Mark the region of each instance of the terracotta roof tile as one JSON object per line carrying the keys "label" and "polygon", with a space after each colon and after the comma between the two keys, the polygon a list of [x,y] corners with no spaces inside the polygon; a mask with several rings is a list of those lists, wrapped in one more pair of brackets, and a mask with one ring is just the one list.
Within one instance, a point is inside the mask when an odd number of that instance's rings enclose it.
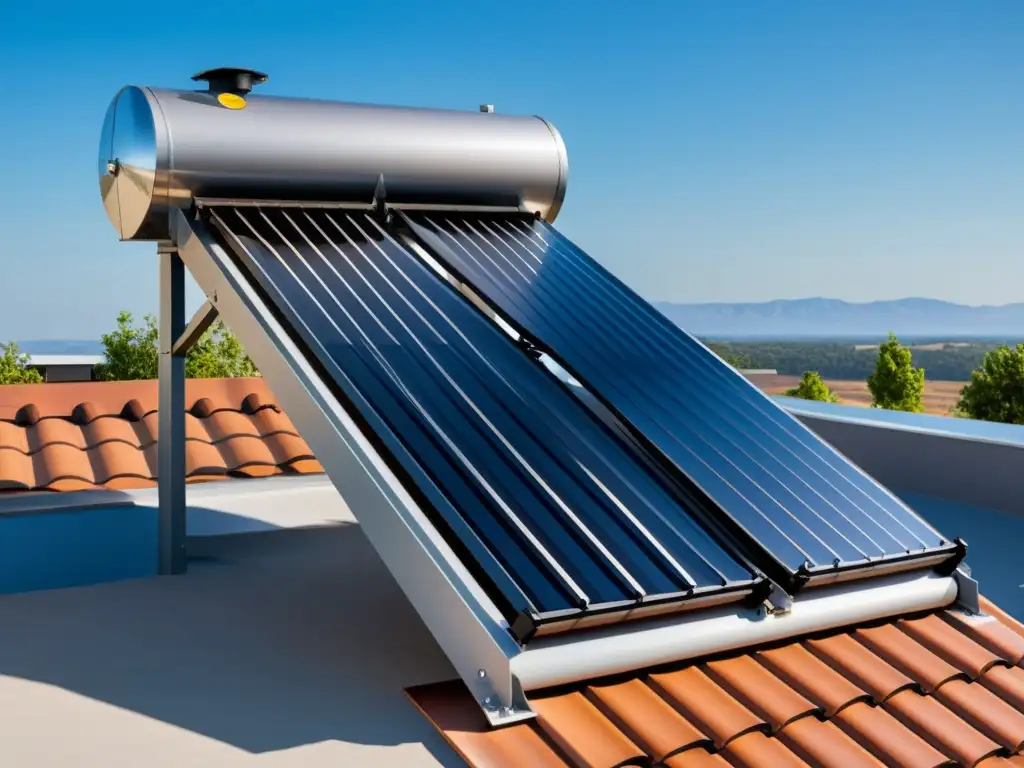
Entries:
{"label": "terracotta roof tile", "polygon": [[857,702],[841,711],[835,719],[836,724],[867,750],[890,765],[902,768],[931,768],[935,766],[952,764],[951,759],[933,747],[881,707],[862,702]]}
{"label": "terracotta roof tile", "polygon": [[922,685],[925,691],[930,693],[946,682],[964,674],[962,672],[914,640],[899,629],[897,624],[887,624],[877,627],[857,630],[854,634],[857,640]]}
{"label": "terracotta roof tile", "polygon": [[728,761],[739,768],[808,768],[807,764],[778,740],[770,738],[760,731],[752,731],[739,736],[729,743],[722,752]]}
{"label": "terracotta roof tile", "polygon": [[608,766],[642,765],[647,762],[644,753],[628,736],[618,729],[579,691],[542,699],[535,703],[538,727],[569,757],[573,764],[586,768],[604,768]]}
{"label": "terracotta roof tile", "polygon": [[[156,443],[158,436],[157,381],[17,385],[0,387],[0,491],[68,491],[100,487],[113,488],[150,487],[156,482]],[[283,473],[315,473],[323,470],[261,379],[233,379],[191,380],[186,381],[186,470],[191,483],[228,476],[257,477]]]}
{"label": "terracotta roof tile", "polygon": [[[442,683],[409,690],[409,695],[474,767],[501,768],[524,765],[644,765],[709,768],[812,765],[841,768],[880,765],[902,768],[930,768],[947,765],[1024,768],[1024,667],[1017,665],[1017,642],[983,620],[942,609],[922,618],[899,619],[796,640],[782,646],[742,651],[708,660],[697,660],[611,682],[593,682],[529,696],[538,718],[489,731],[477,706],[461,683]],[[515,750],[546,744],[548,763],[511,758]],[[471,738],[463,725],[449,733],[440,722],[454,713],[479,723]],[[1015,635],[1017,625],[1010,617],[997,617],[996,623]]]}
{"label": "terracotta roof tile", "polygon": [[[133,423],[124,419],[118,414],[98,418],[80,429],[76,429],[73,438],[80,441],[77,447],[84,448],[110,442],[117,442],[136,447],[140,444],[137,432]],[[74,426],[57,419],[48,419],[39,425],[48,424]]]}
{"label": "terracotta roof tile", "polygon": [[6,447],[0,447],[0,491],[15,490],[23,490],[30,487],[34,480],[35,476],[32,459],[28,454]]}
{"label": "terracotta roof tile", "polygon": [[777,731],[798,718],[817,713],[818,708],[798,692],[777,678],[751,656],[742,656],[713,662],[705,665],[713,678],[727,689],[737,699],[770,724],[773,731]]}
{"label": "terracotta roof tile", "polygon": [[992,666],[980,680],[983,685],[1002,699],[1020,710],[1024,712],[1024,670],[1019,667]]}
{"label": "terracotta roof tile", "polygon": [[634,742],[642,747],[657,760],[663,760],[667,755],[701,745],[710,746],[710,739],[683,716],[663,698],[641,680],[634,679],[620,684],[588,687],[587,696],[608,718]]}
{"label": "terracotta roof tile", "polygon": [[664,760],[662,764],[670,768],[731,768],[731,764],[718,754],[712,754],[702,748],[693,748],[674,755]]}
{"label": "terracotta roof tile", "polygon": [[1011,664],[1019,664],[1024,658],[1024,637],[1013,630],[994,616],[970,616],[961,612],[948,611],[943,614],[943,619],[955,628],[998,656],[1005,659]]}
{"label": "terracotta roof tile", "polygon": [[814,717],[804,717],[786,726],[780,735],[780,740],[796,754],[810,764],[827,768],[879,768],[883,765],[866,750],[831,722],[818,720]]}
{"label": "terracotta roof tile", "polygon": [[1000,745],[977,730],[933,698],[909,690],[898,693],[889,699],[884,705],[892,714],[938,749],[962,765],[973,766],[982,759],[1001,752]]}
{"label": "terracotta roof tile", "polygon": [[827,638],[807,641],[804,645],[841,674],[869,693],[876,702],[881,702],[899,691],[916,685],[912,679],[856,641],[851,635],[841,634]]}
{"label": "terracotta roof tile", "polygon": [[1024,624],[1010,616],[1004,611],[982,595],[980,599],[981,607],[984,613],[995,618],[1005,626],[1019,636],[1024,637]]}
{"label": "terracotta roof tile", "polygon": [[870,696],[856,684],[844,677],[811,653],[798,642],[757,654],[759,660],[790,686],[802,693],[824,710],[825,716],[832,717],[840,710],[859,700],[869,700]]}
{"label": "terracotta roof tile", "polygon": [[748,709],[719,686],[696,665],[675,672],[651,675],[650,681],[655,690],[680,707],[689,720],[712,739],[716,747],[720,748],[736,737],[753,729],[767,729],[767,723]]}
{"label": "terracotta roof tile", "polygon": [[[27,454],[30,450],[28,442],[26,430],[14,424],[13,422],[0,420],[0,446],[4,449],[15,451],[20,453]],[[2,455],[0,455],[0,461],[2,461]]]}
{"label": "terracotta roof tile", "polygon": [[902,630],[933,652],[974,679],[978,677],[993,664],[1005,662],[1000,656],[975,642],[964,633],[958,631],[937,615],[931,615],[926,617],[910,621],[902,621],[898,624]]}
{"label": "terracotta roof tile", "polygon": [[954,680],[945,685],[938,691],[937,698],[963,719],[998,742],[1012,752],[1018,751],[1024,743],[1024,714],[982,686],[969,684],[960,680]]}

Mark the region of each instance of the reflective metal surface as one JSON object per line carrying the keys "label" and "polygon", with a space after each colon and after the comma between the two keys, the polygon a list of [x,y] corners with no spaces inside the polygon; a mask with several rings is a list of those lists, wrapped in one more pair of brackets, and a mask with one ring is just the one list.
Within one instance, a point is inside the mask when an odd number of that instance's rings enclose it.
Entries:
{"label": "reflective metal surface", "polygon": [[538,117],[395,107],[246,95],[243,108],[225,108],[211,92],[166,90],[128,86],[115,97],[104,123],[98,159],[101,192],[107,213],[123,239],[167,239],[169,209],[190,206],[194,197],[355,202],[370,202],[382,174],[388,203],[409,203],[517,207],[554,221],[564,199],[568,175],[567,153],[559,133],[550,123]]}
{"label": "reflective metal surface", "polygon": [[911,557],[925,567],[935,564],[935,554],[952,560],[963,553],[883,487],[795,419],[694,338],[682,331],[549,225],[517,215],[410,214],[405,218],[433,257],[497,309],[500,315],[544,352],[548,353],[630,428],[636,439],[702,495],[714,501],[755,564],[788,589],[834,576],[849,569],[884,571]]}
{"label": "reflective metal surface", "polygon": [[113,156],[112,147],[116,109],[120,94],[111,103],[107,110],[101,132],[98,154],[98,174],[101,196],[107,214],[120,236],[121,230],[121,222],[117,196],[116,179],[116,168],[112,161]]}

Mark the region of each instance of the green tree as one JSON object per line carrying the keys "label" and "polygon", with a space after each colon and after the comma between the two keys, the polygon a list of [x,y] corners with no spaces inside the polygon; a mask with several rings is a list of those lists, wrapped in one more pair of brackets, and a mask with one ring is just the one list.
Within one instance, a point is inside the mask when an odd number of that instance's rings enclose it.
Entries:
{"label": "green tree", "polygon": [[728,344],[713,343],[709,343],[708,347],[722,358],[727,363],[737,369],[751,368],[750,359],[746,354],[734,352]]}
{"label": "green tree", "polygon": [[924,379],[924,368],[913,368],[911,350],[903,346],[891,331],[887,341],[880,344],[875,370],[867,379],[867,384],[872,396],[872,407],[911,412],[923,412],[922,398]]}
{"label": "green tree", "polygon": [[117,317],[117,329],[100,337],[104,350],[104,362],[95,368],[96,379],[105,380],[128,380],[153,379],[158,377],[158,331],[156,319],[152,314],[146,314],[140,327],[135,325],[132,313],[123,310]]}
{"label": "green tree", "polygon": [[186,376],[190,378],[221,378],[248,377],[260,375],[254,363],[244,351],[240,343],[221,320],[217,320],[208,331],[204,333],[188,352],[186,358]]}
{"label": "green tree", "polygon": [[830,403],[838,403],[839,399],[827,386],[817,371],[805,371],[802,376],[800,384],[796,387],[786,391],[784,395],[797,398]]}
{"label": "green tree", "polygon": [[742,356],[736,355],[726,355],[723,359],[730,365],[736,369],[740,370],[750,367],[745,364],[745,360]]}
{"label": "green tree", "polygon": [[[152,315],[145,315],[141,325],[136,325],[131,312],[123,311],[117,316],[117,329],[101,337],[105,360],[96,370],[97,378],[104,380],[132,380],[158,378],[159,336],[156,318]],[[255,365],[242,348],[238,340],[219,319],[198,340],[186,354],[185,373],[188,378],[224,378],[260,375]]]}
{"label": "green tree", "polygon": [[1013,349],[1005,345],[986,353],[979,367],[972,372],[970,380],[961,391],[959,400],[954,409],[956,415],[982,420],[1015,424],[1024,424],[1024,344],[1017,343]]}
{"label": "green tree", "polygon": [[0,344],[0,385],[7,384],[39,383],[43,380],[39,371],[29,366],[30,359],[29,355],[20,353],[18,345],[12,341],[5,344]]}

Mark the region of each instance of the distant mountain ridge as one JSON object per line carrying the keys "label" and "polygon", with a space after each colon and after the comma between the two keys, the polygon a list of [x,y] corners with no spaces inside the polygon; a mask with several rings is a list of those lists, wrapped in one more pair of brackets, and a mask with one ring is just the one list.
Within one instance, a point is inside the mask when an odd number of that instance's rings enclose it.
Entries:
{"label": "distant mountain ridge", "polygon": [[[925,298],[915,298],[857,303],[835,299],[815,297],[800,299],[782,299],[757,303],[689,303],[655,302],[655,306],[670,319],[689,332],[700,337],[792,338],[807,337],[884,337],[890,330],[903,337],[955,338],[960,337],[979,337],[1024,338],[1024,302],[997,306],[972,306]],[[99,340],[27,340],[19,342],[20,351],[37,354],[103,354],[103,345]]]}
{"label": "distant mountain ridge", "polygon": [[934,299],[916,298],[858,303],[826,298],[783,299],[759,303],[713,303],[695,304],[656,302],[656,306],[675,323],[696,336],[738,337],[883,336],[890,331],[902,336],[935,337],[1007,337],[1024,336],[1024,302],[997,306],[969,306]]}
{"label": "distant mountain ridge", "polygon": [[27,340],[17,342],[21,353],[41,355],[99,355],[104,353],[104,348],[102,342],[98,340],[53,339]]}

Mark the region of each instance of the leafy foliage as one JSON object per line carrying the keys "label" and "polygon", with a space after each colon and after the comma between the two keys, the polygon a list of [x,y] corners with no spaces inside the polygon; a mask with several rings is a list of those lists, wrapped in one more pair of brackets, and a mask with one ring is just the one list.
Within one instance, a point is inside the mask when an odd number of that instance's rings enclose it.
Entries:
{"label": "leafy foliage", "polygon": [[875,370],[867,379],[868,388],[872,395],[872,407],[912,412],[923,412],[922,396],[924,381],[924,368],[913,368],[911,350],[903,346],[894,334],[890,333],[887,341],[880,345]]}
{"label": "leafy foliage", "polygon": [[981,420],[1024,425],[1024,344],[1018,344],[1013,348],[1004,345],[987,353],[979,367],[972,374],[969,382],[963,389],[953,414]]}
{"label": "leafy foliage", "polygon": [[42,377],[38,370],[29,367],[30,357],[26,354],[20,353],[18,345],[12,341],[5,344],[0,344],[0,385],[7,384],[38,383],[43,381]]}
{"label": "leafy foliage", "polygon": [[839,399],[826,385],[817,371],[805,371],[802,375],[800,384],[796,387],[786,391],[784,395],[809,400],[831,403],[838,403]]}
{"label": "leafy foliage", "polygon": [[105,361],[95,368],[95,377],[100,380],[128,380],[153,379],[158,377],[158,329],[155,316],[149,314],[145,315],[141,326],[135,326],[131,312],[121,311],[117,318],[117,329],[101,337]]}
{"label": "leafy foliage", "polygon": [[[102,336],[105,360],[96,370],[97,379],[106,380],[132,380],[158,378],[159,336],[156,317],[146,314],[141,325],[136,325],[130,312],[122,311],[118,316],[116,330]],[[227,328],[219,319],[203,334],[186,355],[185,370],[186,378],[228,378],[260,375],[255,365],[242,348],[238,340]]]}
{"label": "leafy foliage", "polygon": [[[769,341],[714,341],[707,345],[729,362],[738,359],[740,368],[775,369],[779,374],[798,376],[808,370],[817,370],[824,379],[864,381],[874,370],[877,360],[877,339],[863,339],[861,343],[850,340]],[[913,348],[913,356],[916,363],[926,369],[930,380],[968,381],[972,371],[980,365],[985,353],[1000,346],[1001,341],[980,341],[930,344],[927,349]]]}
{"label": "leafy foliage", "polygon": [[217,320],[207,332],[203,334],[187,354],[185,367],[187,378],[219,378],[250,377],[260,375],[254,363],[245,353],[239,341],[227,328],[223,321]]}
{"label": "leafy foliage", "polygon": [[743,353],[736,353],[730,351],[722,345],[712,344],[708,346],[727,363],[735,368],[740,369],[750,368],[750,361],[748,356]]}

